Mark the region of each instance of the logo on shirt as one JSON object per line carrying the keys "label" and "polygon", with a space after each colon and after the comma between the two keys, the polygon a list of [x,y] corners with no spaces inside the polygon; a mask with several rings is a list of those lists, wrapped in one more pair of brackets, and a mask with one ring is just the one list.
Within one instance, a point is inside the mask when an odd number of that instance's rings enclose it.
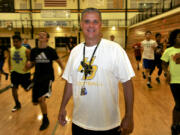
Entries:
{"label": "logo on shirt", "polygon": [[[92,59],[91,66],[92,64],[92,72],[87,76],[86,80],[90,80],[94,78],[95,76],[96,71],[97,72],[98,67],[95,65],[93,65],[95,58],[94,56]],[[82,73],[84,74],[84,73],[82,65],[80,64],[79,68],[78,69],[79,72],[83,71]],[[85,63],[89,65],[89,63],[88,58],[85,58]],[[83,81],[85,79],[85,75],[83,75]]]}
{"label": "logo on shirt", "polygon": [[180,64],[180,53],[176,53],[176,54],[171,56],[173,60],[176,64]]}
{"label": "logo on shirt", "polygon": [[18,64],[21,63],[19,62],[23,60],[23,58],[21,58],[19,53],[21,53],[19,51],[15,51],[14,55],[12,59]]}
{"label": "logo on shirt", "polygon": [[49,58],[48,60],[44,52],[40,53],[35,59],[36,63],[49,63],[50,62]]}

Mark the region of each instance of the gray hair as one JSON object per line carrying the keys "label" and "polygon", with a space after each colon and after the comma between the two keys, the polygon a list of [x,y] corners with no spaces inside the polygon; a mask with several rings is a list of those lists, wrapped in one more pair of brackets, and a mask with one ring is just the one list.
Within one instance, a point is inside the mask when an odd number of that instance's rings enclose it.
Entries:
{"label": "gray hair", "polygon": [[86,8],[86,10],[85,8],[81,14],[81,19],[82,19],[85,13],[90,12],[94,12],[99,14],[99,17],[102,22],[102,18],[101,13],[97,8]]}

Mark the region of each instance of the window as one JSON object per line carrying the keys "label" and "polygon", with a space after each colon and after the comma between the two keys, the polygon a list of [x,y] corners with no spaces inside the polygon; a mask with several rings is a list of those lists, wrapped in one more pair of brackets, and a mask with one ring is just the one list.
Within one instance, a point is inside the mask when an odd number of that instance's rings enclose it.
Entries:
{"label": "window", "polygon": [[14,12],[14,0],[0,0],[0,13],[3,12]]}
{"label": "window", "polygon": [[66,47],[68,43],[70,40],[70,38],[72,38],[74,44],[77,45],[77,37],[59,37],[55,37],[55,47]]}

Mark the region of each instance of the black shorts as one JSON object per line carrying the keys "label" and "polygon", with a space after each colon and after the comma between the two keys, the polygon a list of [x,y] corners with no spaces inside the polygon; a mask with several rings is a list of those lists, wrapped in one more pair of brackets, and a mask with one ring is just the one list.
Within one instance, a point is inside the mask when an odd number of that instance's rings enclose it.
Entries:
{"label": "black shorts", "polygon": [[38,98],[42,97],[43,96],[47,97],[47,98],[51,96],[52,86],[52,80],[45,80],[42,82],[35,81],[34,84],[32,92],[32,102],[34,103],[38,103]]}
{"label": "black shorts", "polygon": [[22,74],[14,71],[12,72],[11,73],[11,82],[13,85],[13,87],[18,88],[19,84],[20,85],[25,89],[29,88],[28,87],[31,83],[31,79],[30,78],[31,74],[29,73]]}
{"label": "black shorts", "polygon": [[73,123],[72,124],[72,135],[120,135],[121,132],[118,132],[119,127],[114,128],[110,130],[104,131],[95,131],[84,129],[78,126]]}
{"label": "black shorts", "polygon": [[148,59],[143,59],[143,67],[146,69],[153,69],[154,67],[154,60]]}
{"label": "black shorts", "polygon": [[135,59],[136,57],[136,61],[141,61],[141,56],[136,56]]}

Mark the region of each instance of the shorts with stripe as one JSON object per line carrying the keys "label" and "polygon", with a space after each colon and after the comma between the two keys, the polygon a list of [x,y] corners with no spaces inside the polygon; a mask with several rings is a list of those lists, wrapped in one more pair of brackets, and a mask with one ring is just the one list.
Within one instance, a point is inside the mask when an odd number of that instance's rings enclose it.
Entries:
{"label": "shorts with stripe", "polygon": [[38,98],[43,97],[49,98],[51,96],[52,86],[52,80],[47,80],[49,79],[45,80],[42,82],[36,82],[35,80],[32,92],[32,102],[34,103],[38,103]]}

